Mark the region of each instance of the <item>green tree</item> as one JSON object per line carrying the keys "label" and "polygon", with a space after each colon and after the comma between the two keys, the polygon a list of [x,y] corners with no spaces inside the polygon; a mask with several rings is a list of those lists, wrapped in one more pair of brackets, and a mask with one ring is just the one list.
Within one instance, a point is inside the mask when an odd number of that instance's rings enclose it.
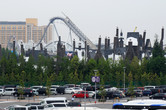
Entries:
{"label": "green tree", "polygon": [[101,78],[100,82],[100,86],[99,95],[101,96],[101,100],[100,98],[99,101],[104,102],[107,100],[105,98],[106,94],[106,90],[104,88],[104,82],[103,78]]}
{"label": "green tree", "polygon": [[134,92],[133,79],[133,77],[131,71],[128,76],[129,84],[128,94],[131,95],[132,98],[134,94]]}
{"label": "green tree", "polygon": [[50,94],[50,89],[52,82],[54,78],[54,77],[53,73],[51,76],[47,76],[47,81],[46,85],[47,89],[46,87],[46,93],[49,98]]}
{"label": "green tree", "polygon": [[152,53],[152,57],[149,61],[147,66],[148,72],[155,73],[157,73],[157,75],[160,75],[160,73],[163,73],[165,76],[166,72],[166,67],[165,69],[166,65],[166,58],[164,56],[164,52],[160,46],[160,45],[157,40],[156,40],[154,44]]}

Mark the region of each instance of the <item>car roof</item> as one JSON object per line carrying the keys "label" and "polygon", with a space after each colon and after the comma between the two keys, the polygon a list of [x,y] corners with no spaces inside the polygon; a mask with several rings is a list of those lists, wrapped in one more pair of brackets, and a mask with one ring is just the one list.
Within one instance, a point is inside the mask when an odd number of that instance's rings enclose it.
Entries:
{"label": "car roof", "polygon": [[65,97],[52,97],[43,99],[44,100],[67,100],[67,98]]}
{"label": "car roof", "polygon": [[9,87],[11,88],[4,88],[7,89],[17,89],[13,87]]}
{"label": "car roof", "polygon": [[40,105],[40,103],[28,103],[24,106],[29,105]]}
{"label": "car roof", "polygon": [[17,105],[15,105],[13,106],[11,107],[27,107],[29,106]]}

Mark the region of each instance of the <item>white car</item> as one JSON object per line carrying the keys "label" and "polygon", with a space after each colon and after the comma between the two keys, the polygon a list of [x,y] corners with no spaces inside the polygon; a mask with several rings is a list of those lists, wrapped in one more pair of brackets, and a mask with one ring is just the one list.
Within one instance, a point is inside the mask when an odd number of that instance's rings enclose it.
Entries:
{"label": "white car", "polygon": [[75,88],[67,88],[65,89],[65,93],[72,94],[76,93],[80,91],[84,91],[82,89],[78,87],[73,87]]}
{"label": "white car", "polygon": [[46,108],[50,108],[63,107],[67,107],[67,103],[51,103],[43,107]]}
{"label": "white car", "polygon": [[91,97],[96,93],[94,91],[88,91],[89,97]]}
{"label": "white car", "polygon": [[50,90],[50,94],[53,95],[57,95],[57,93],[56,88],[51,88]]}
{"label": "white car", "polygon": [[4,94],[4,89],[0,89],[0,95],[3,96]]}
{"label": "white car", "polygon": [[8,110],[30,110],[30,107],[26,106],[18,105],[13,105],[9,106],[3,109]]}
{"label": "white car", "polygon": [[39,88],[43,88],[43,86],[31,86],[31,89],[35,90],[34,89],[38,90]]}
{"label": "white car", "polygon": [[38,90],[37,89],[33,89],[33,94],[37,96],[39,95]]}
{"label": "white car", "polygon": [[41,100],[40,104],[44,106],[51,103],[67,103],[68,101],[66,97],[49,97],[51,98],[46,98]]}
{"label": "white car", "polygon": [[4,95],[11,95],[17,90],[14,88],[5,88],[4,93]]}

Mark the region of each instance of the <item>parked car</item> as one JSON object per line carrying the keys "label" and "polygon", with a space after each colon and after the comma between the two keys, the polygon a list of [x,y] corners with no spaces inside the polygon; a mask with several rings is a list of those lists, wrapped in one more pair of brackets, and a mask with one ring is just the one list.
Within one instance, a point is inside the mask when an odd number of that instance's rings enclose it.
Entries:
{"label": "parked car", "polygon": [[113,98],[117,97],[122,98],[124,97],[123,93],[119,91],[114,91],[112,97],[113,95]]}
{"label": "parked car", "polygon": [[36,91],[40,94],[38,95],[44,95],[45,97],[46,93],[46,88],[40,88]]}
{"label": "parked car", "polygon": [[30,110],[30,107],[26,106],[18,105],[11,105],[11,106],[4,108],[7,110]]}
{"label": "parked car", "polygon": [[40,105],[33,105],[29,106],[30,108],[30,110],[44,110],[44,106]]}
{"label": "parked car", "polygon": [[68,88],[72,88],[75,87],[75,84],[65,84],[64,86]]}
{"label": "parked car", "polygon": [[152,91],[149,89],[145,90],[142,91],[143,95],[143,96],[147,96],[152,95]]}
{"label": "parked car", "polygon": [[44,106],[39,103],[29,103],[24,106],[27,106],[31,109],[29,110],[44,110]]}
{"label": "parked car", "polygon": [[27,103],[25,106],[37,105],[42,105],[39,103]]}
{"label": "parked car", "polygon": [[4,95],[11,95],[17,90],[14,88],[5,88],[4,93]]}
{"label": "parked car", "polygon": [[166,99],[166,93],[157,93],[148,97],[151,99]]}
{"label": "parked car", "polygon": [[67,106],[70,107],[81,107],[81,103],[79,102],[68,102]]}
{"label": "parked car", "polygon": [[143,94],[142,90],[138,89],[137,89],[135,90],[134,91],[136,96],[138,97],[142,97],[143,95]]}
{"label": "parked car", "polygon": [[157,86],[144,86],[144,90],[153,89],[157,88],[155,87]]}
{"label": "parked car", "polygon": [[73,94],[79,92],[80,91],[84,91],[80,88],[78,87],[74,87],[72,88],[65,88],[65,93]]}
{"label": "parked car", "polygon": [[41,100],[40,104],[45,106],[46,105],[52,103],[67,103],[68,102],[66,97],[49,97],[51,98],[46,98]]}
{"label": "parked car", "polygon": [[84,88],[87,87],[92,85],[89,83],[81,83],[80,86],[82,88]]}
{"label": "parked car", "polygon": [[163,89],[159,88],[154,88],[156,89],[150,89],[152,93],[152,95],[158,93],[163,93]]}
{"label": "parked car", "polygon": [[91,86],[87,86],[86,89],[86,91],[95,91],[95,87]]}
{"label": "parked car", "polygon": [[0,89],[0,95],[3,96],[4,94],[4,89]]}
{"label": "parked car", "polygon": [[[113,91],[106,91],[105,99],[112,99],[113,97]],[[101,95],[100,92],[97,92],[96,97],[96,99],[101,99]],[[95,94],[91,97],[94,99],[95,98]]]}
{"label": "parked car", "polygon": [[[31,89],[24,89],[23,91],[23,95],[27,97],[30,97],[34,95],[33,90]],[[13,94],[13,96],[17,97],[21,95],[20,94],[17,89]]]}
{"label": "parked car", "polygon": [[86,99],[87,97],[88,99],[89,95],[87,91],[86,92],[84,91],[80,91],[72,95],[72,97],[77,98],[84,98],[86,94]]}
{"label": "parked car", "polygon": [[43,107],[46,108],[54,108],[59,107],[57,108],[62,107],[67,107],[67,103],[49,103],[51,104],[47,104],[47,105]]}
{"label": "parked car", "polygon": [[138,97],[142,97],[141,90],[134,90],[133,93],[132,93],[128,91],[125,93],[125,96],[129,96],[127,97],[133,96]]}
{"label": "parked car", "polygon": [[41,88],[43,88],[43,86],[31,86],[31,89],[36,89],[37,90]]}
{"label": "parked car", "polygon": [[38,90],[37,89],[33,89],[33,94],[37,96],[39,95]]}
{"label": "parked car", "polygon": [[94,91],[88,91],[89,97],[91,97],[96,93]]}
{"label": "parked car", "polygon": [[54,88],[55,89],[61,86],[57,85],[51,85],[50,89],[51,88]]}
{"label": "parked car", "polygon": [[56,88],[51,88],[50,90],[50,94],[53,95],[57,95],[57,93]]}
{"label": "parked car", "polygon": [[7,88],[17,88],[17,85],[4,85],[3,87],[4,89]]}
{"label": "parked car", "polygon": [[66,87],[61,86],[56,89],[57,93],[61,94],[65,94],[65,89]]}

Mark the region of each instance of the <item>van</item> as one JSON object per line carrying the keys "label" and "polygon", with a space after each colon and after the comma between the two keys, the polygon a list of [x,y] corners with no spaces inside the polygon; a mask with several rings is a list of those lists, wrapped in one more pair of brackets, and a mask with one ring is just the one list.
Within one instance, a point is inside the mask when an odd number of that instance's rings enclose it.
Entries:
{"label": "van", "polygon": [[92,85],[89,83],[81,83],[80,86],[82,88],[84,88],[87,87]]}
{"label": "van", "polygon": [[43,88],[43,86],[31,86],[32,89],[37,89],[37,90],[41,88]]}
{"label": "van", "polygon": [[17,90],[14,88],[5,88],[4,93],[4,95],[13,95],[13,93]]}
{"label": "van", "polygon": [[68,103],[67,98],[65,97],[52,97],[50,98],[46,98],[41,101],[40,104],[45,106],[46,105],[52,103]]}
{"label": "van", "polygon": [[155,87],[157,86],[144,86],[144,90],[153,89],[157,88]]}

